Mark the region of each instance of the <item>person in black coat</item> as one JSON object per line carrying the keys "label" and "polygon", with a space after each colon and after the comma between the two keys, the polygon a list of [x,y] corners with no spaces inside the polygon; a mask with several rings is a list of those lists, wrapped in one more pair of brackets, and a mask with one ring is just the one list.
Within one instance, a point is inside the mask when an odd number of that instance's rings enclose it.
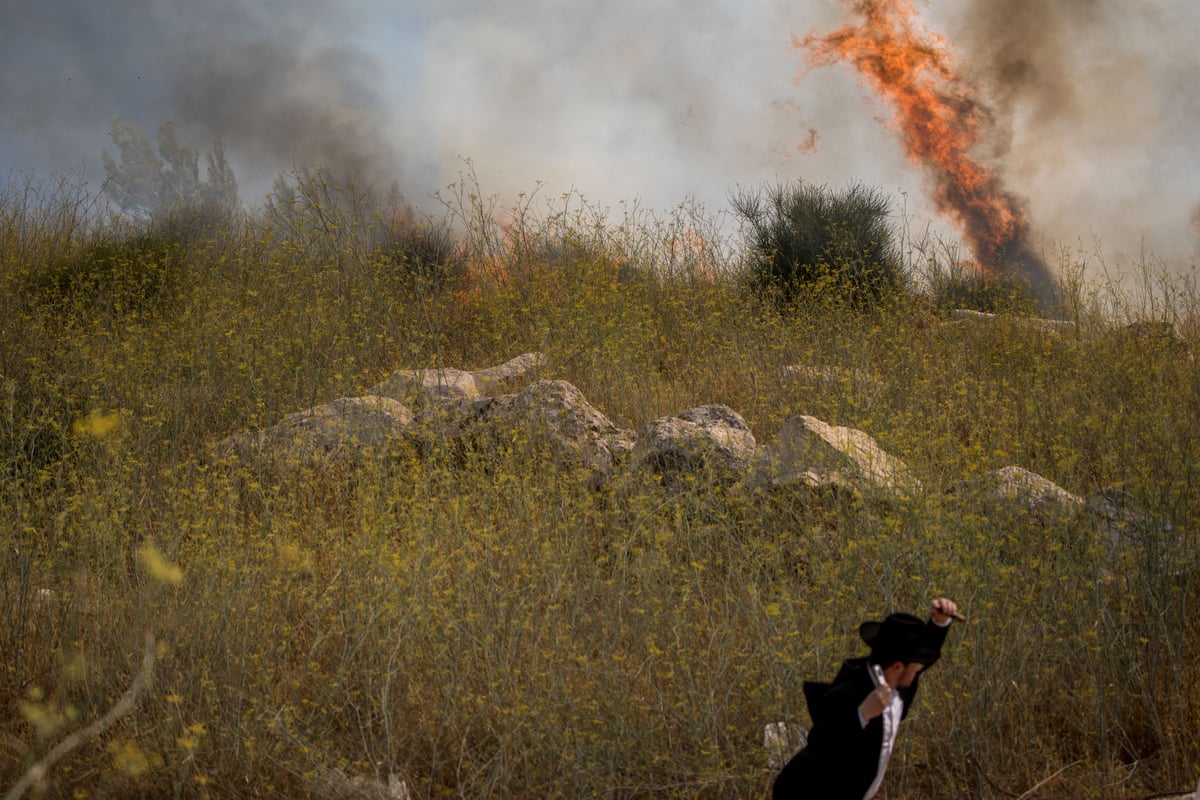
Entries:
{"label": "person in black coat", "polygon": [[895,744],[897,729],[910,708],[918,688],[919,674],[938,660],[952,620],[960,618],[956,604],[945,597],[932,601],[930,618],[926,623],[911,614],[893,613],[881,622],[864,622],[859,629],[860,636],[870,648],[869,656],[845,661],[832,684],[805,682],[804,690],[813,724],[805,747],[788,762],[773,783],[773,800],[870,800],[878,792]]}

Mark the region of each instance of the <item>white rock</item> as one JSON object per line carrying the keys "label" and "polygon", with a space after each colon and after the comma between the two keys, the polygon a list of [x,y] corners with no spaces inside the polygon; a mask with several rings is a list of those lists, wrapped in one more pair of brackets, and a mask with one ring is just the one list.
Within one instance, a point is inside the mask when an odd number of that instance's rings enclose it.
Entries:
{"label": "white rock", "polygon": [[242,434],[226,439],[221,449],[243,457],[263,455],[308,458],[334,458],[358,453],[364,449],[385,445],[402,436],[414,420],[408,407],[391,398],[369,395],[360,397],[347,397],[289,415],[276,425],[254,434]]}
{"label": "white rock", "polygon": [[473,373],[453,368],[401,370],[393,373],[387,378],[369,389],[367,394],[388,397],[403,402],[409,401],[415,393],[437,400],[460,399],[475,399],[482,396]]}
{"label": "white rock", "polygon": [[849,483],[900,494],[919,493],[922,486],[902,460],[884,451],[870,435],[858,429],[831,425],[813,416],[803,415],[787,419],[773,444],[759,449],[753,474],[747,478],[750,486],[800,484],[812,486]]}
{"label": "white rock", "polygon": [[1085,502],[1084,498],[1074,495],[1046,478],[1018,466],[1007,466],[990,474],[990,481],[994,482],[996,492],[1005,499],[1017,502],[1027,510],[1040,513],[1049,511],[1072,512],[1084,506]]}
{"label": "white rock", "polygon": [[738,472],[744,471],[750,464],[756,449],[755,438],[744,420],[737,412],[725,405],[715,404],[688,409],[676,416],[659,418],[646,424],[639,430],[633,455],[634,465],[659,471],[698,468],[705,465]]}

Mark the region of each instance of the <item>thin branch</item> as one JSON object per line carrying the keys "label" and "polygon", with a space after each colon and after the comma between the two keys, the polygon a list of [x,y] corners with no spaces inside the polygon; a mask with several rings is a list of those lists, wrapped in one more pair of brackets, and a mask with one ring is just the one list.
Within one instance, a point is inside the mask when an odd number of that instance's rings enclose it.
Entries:
{"label": "thin branch", "polygon": [[155,641],[152,633],[146,633],[144,655],[141,668],[126,692],[109,710],[105,715],[85,728],[72,733],[61,741],[38,762],[28,769],[22,777],[4,796],[4,800],[18,800],[33,786],[42,781],[56,763],[81,745],[100,735],[119,719],[133,710],[140,695],[150,683],[155,663]]}
{"label": "thin branch", "polygon": [[969,756],[967,758],[968,763],[973,764],[978,772],[992,789],[999,794],[1012,798],[1019,797],[1016,793],[1005,789],[997,784],[992,778],[973,757]]}
{"label": "thin branch", "polygon": [[1031,788],[1019,796],[1016,800],[1025,800],[1040,788],[1054,779],[1069,769],[1082,763],[1077,760],[1061,768],[1054,773],[1040,781]]}

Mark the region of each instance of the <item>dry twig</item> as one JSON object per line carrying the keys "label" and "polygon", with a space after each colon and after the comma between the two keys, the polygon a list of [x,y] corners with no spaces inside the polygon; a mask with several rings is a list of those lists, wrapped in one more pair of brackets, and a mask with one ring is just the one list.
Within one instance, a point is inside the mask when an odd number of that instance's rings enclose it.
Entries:
{"label": "dry twig", "polygon": [[39,761],[29,768],[21,778],[4,796],[4,800],[19,800],[29,789],[42,781],[57,762],[86,742],[100,735],[119,719],[133,710],[140,695],[150,683],[155,662],[155,640],[153,634],[147,633],[145,637],[144,655],[141,668],[126,692],[105,715],[88,726],[65,737]]}

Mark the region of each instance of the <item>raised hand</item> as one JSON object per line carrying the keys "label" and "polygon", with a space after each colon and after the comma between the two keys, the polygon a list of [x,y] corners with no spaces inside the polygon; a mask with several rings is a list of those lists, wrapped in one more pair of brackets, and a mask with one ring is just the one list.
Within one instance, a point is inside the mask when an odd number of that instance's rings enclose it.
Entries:
{"label": "raised hand", "polygon": [[931,605],[931,615],[935,623],[941,625],[945,625],[952,619],[962,621],[966,620],[960,615],[957,605],[954,601],[943,597],[934,600]]}
{"label": "raised hand", "polygon": [[863,720],[869,720],[881,715],[891,702],[892,690],[887,684],[881,684],[870,693],[858,707]]}

